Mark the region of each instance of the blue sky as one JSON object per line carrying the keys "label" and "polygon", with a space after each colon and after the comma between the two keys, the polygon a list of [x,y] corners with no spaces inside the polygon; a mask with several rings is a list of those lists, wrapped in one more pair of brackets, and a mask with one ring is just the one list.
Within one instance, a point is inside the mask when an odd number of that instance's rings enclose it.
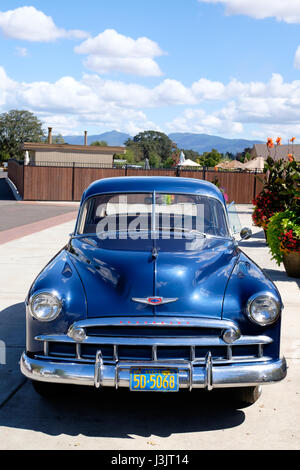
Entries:
{"label": "blue sky", "polygon": [[255,138],[300,136],[300,42],[300,0],[182,0],[98,0],[30,1],[0,0],[0,112],[16,109],[27,109],[38,115],[46,127],[53,126],[55,133],[80,134],[86,129],[92,134],[115,129],[133,134],[146,129],[156,129],[167,133],[174,132],[208,133],[233,138]]}

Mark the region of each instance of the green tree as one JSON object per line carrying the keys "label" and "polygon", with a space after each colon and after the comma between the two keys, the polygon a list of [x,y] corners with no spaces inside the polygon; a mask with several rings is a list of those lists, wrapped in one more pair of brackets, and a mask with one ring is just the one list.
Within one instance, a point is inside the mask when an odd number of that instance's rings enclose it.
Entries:
{"label": "green tree", "polygon": [[108,146],[107,142],[103,140],[101,141],[95,141],[90,144],[92,146],[98,146],[103,147]]}
{"label": "green tree", "polygon": [[14,157],[18,159],[23,159],[24,153],[21,147],[24,142],[42,142],[44,138],[44,134],[41,121],[31,112],[24,110],[12,110],[8,112],[0,115],[0,160]]}
{"label": "green tree", "polygon": [[176,163],[173,157],[174,156],[172,156],[168,157],[165,161],[164,159],[163,165],[163,168],[172,168],[175,164]]}
{"label": "green tree", "polygon": [[151,168],[160,168],[162,164],[161,158],[157,153],[153,152],[151,152],[147,158],[149,158],[149,163]]}
{"label": "green tree", "polygon": [[251,158],[251,148],[245,148],[243,151],[236,154],[236,159],[241,162],[244,163],[247,161],[249,161]]}
{"label": "green tree", "polygon": [[203,166],[208,167],[213,167],[217,165],[222,159],[223,158],[223,154],[219,153],[216,149],[213,149],[209,152],[205,152],[197,159],[197,163],[198,163]]}
{"label": "green tree", "polygon": [[135,155],[132,149],[131,148],[127,148],[126,150],[126,154],[114,154],[114,161],[115,159],[120,160],[126,160],[127,164],[136,164],[137,162]]}
{"label": "green tree", "polygon": [[[125,143],[126,147],[130,147],[136,144],[142,153],[142,159],[148,158],[150,163],[151,157],[157,162],[157,155],[163,163],[166,160],[172,155],[173,143],[166,134],[155,131],[149,130],[140,133],[136,135],[133,139],[128,139]],[[156,155],[156,157],[153,156]]]}
{"label": "green tree", "polygon": [[[143,150],[139,144],[135,142],[131,139],[127,139],[129,140],[125,143],[126,147],[126,158],[128,162],[132,164],[141,162],[144,158]],[[131,161],[130,162],[127,158],[128,153],[130,156]]]}

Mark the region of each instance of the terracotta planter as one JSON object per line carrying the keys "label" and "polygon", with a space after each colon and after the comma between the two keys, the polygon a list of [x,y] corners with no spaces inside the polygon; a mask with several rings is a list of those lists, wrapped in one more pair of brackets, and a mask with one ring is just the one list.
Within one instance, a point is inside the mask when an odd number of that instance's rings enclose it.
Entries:
{"label": "terracotta planter", "polygon": [[286,272],[288,276],[293,277],[300,278],[300,252],[290,252],[292,253],[287,253],[283,254],[283,261]]}

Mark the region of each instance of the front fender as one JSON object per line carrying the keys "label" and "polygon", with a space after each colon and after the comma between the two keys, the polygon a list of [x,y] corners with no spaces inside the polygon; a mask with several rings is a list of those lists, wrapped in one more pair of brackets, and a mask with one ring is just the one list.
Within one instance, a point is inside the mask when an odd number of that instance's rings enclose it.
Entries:
{"label": "front fender", "polygon": [[222,318],[231,320],[235,322],[239,325],[242,334],[251,335],[266,335],[272,338],[273,342],[268,347],[268,355],[275,357],[279,357],[279,351],[281,319],[280,317],[274,324],[264,327],[253,323],[248,317],[246,311],[246,307],[248,300],[251,296],[260,292],[268,292],[274,296],[282,306],[282,301],[279,292],[274,284],[254,262],[241,251],[239,258],[232,272],[226,289],[224,298]]}
{"label": "front fender", "polygon": [[[26,343],[28,352],[38,352],[41,348],[41,343],[34,340],[35,335],[45,334],[66,333],[70,325],[76,321],[85,319],[87,314],[87,309],[85,292],[80,278],[75,268],[71,262],[68,254],[64,249],[56,255],[42,271],[35,280],[31,287],[26,300],[26,314],[27,334]],[[39,292],[54,292],[62,301],[62,311],[56,319],[48,322],[41,322],[31,316],[28,306],[28,299]]]}

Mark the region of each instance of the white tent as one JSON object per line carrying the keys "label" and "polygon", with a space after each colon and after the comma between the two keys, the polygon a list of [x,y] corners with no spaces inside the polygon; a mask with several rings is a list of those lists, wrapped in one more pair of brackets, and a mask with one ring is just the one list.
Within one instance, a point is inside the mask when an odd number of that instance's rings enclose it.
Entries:
{"label": "white tent", "polygon": [[201,166],[197,163],[189,159],[186,160],[185,159],[183,163],[179,162],[179,166],[192,167],[199,167]]}
{"label": "white tent", "polygon": [[249,161],[244,164],[244,168],[248,169],[259,170],[263,170],[264,168],[265,161],[263,157],[258,157],[254,159]]}

